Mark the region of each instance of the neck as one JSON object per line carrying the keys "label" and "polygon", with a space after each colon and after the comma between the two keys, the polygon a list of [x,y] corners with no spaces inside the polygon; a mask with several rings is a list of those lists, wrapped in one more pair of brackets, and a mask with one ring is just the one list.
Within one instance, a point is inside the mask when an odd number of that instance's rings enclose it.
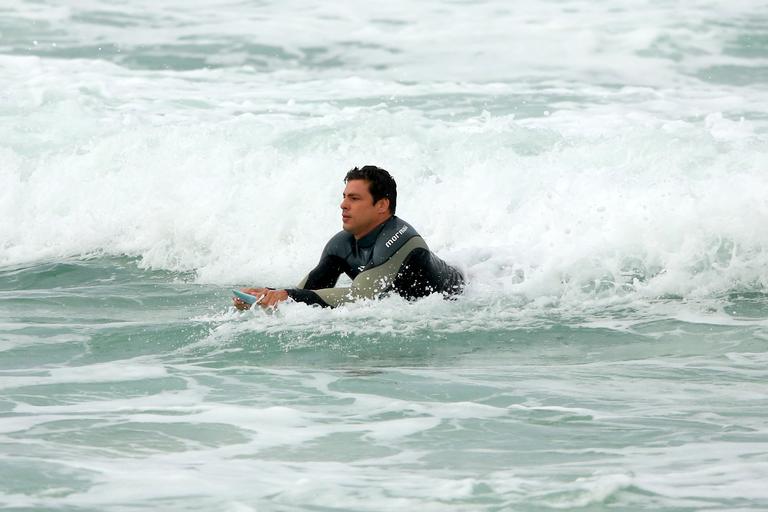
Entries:
{"label": "neck", "polygon": [[358,234],[353,235],[356,240],[359,240],[366,236],[376,229],[394,216],[390,213],[388,216],[363,232]]}

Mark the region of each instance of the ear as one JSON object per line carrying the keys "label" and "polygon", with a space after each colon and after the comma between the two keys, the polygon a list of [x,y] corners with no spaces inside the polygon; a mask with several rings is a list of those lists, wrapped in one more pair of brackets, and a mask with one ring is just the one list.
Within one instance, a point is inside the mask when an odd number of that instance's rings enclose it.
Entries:
{"label": "ear", "polygon": [[384,213],[389,211],[390,204],[390,200],[387,198],[383,198],[376,202],[376,208],[378,213]]}

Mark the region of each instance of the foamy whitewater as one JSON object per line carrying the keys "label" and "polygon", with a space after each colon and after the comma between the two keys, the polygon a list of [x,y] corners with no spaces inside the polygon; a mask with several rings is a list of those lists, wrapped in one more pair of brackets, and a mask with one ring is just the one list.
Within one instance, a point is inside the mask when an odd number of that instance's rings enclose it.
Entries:
{"label": "foamy whitewater", "polygon": [[[628,2],[405,2],[207,1],[42,2],[7,0],[0,9],[0,507],[8,510],[117,511],[322,511],[766,510],[768,503],[768,6],[759,1]],[[410,303],[395,296],[329,310],[288,303],[271,313],[231,309],[230,288],[253,285],[293,286],[314,266],[326,241],[340,229],[340,203],[345,171],[367,163],[387,168],[399,183],[398,214],[422,234],[432,250],[467,274],[468,290],[455,302],[433,297]]]}

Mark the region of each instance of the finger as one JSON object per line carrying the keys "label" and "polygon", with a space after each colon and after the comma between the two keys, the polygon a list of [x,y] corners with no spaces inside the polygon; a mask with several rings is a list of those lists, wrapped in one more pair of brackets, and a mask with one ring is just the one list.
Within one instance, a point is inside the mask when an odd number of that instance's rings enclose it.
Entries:
{"label": "finger", "polygon": [[237,298],[233,298],[234,307],[239,310],[246,310],[250,308],[250,305],[241,300]]}

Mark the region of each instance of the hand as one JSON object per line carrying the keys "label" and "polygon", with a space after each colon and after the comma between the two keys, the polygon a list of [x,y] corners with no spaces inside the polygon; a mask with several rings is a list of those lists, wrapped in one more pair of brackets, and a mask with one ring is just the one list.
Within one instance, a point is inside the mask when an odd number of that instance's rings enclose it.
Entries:
{"label": "hand", "polygon": [[[262,287],[258,287],[256,288],[242,288],[240,291],[247,294],[254,295],[257,299],[262,298],[269,289]],[[236,297],[233,297],[233,303],[235,308],[241,311],[250,309],[251,305],[247,303]]]}
{"label": "hand", "polygon": [[261,300],[256,302],[263,308],[273,308],[277,306],[277,304],[286,300],[290,297],[289,296],[286,290],[265,290]]}

